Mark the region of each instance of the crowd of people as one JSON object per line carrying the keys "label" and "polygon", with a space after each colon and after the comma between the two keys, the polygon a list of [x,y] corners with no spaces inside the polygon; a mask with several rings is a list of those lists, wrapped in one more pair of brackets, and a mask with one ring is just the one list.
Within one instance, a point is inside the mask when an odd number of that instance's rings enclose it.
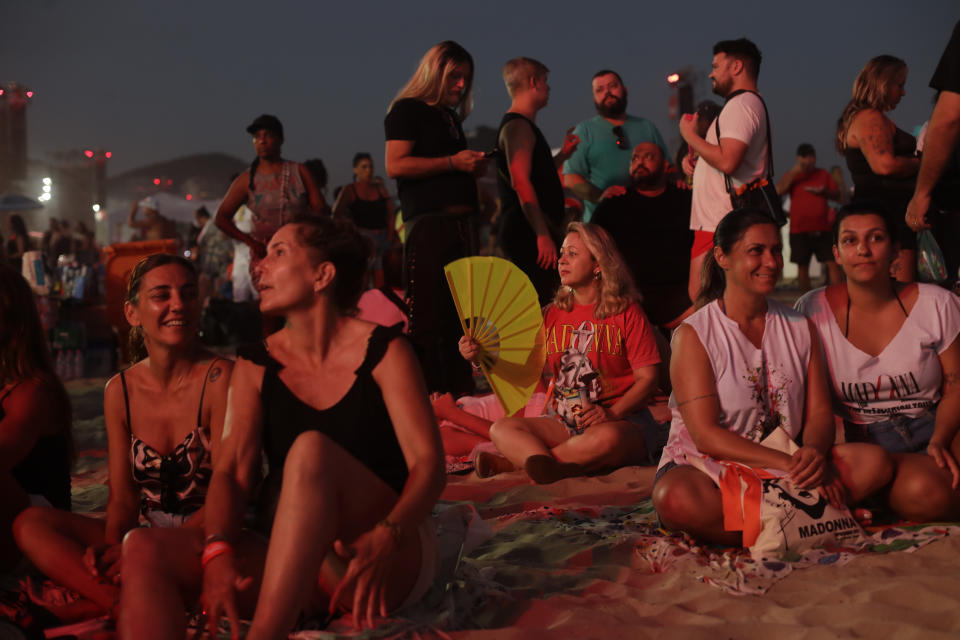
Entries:
{"label": "crowd of people", "polygon": [[[960,520],[960,299],[946,287],[916,281],[917,231],[932,226],[944,245],[952,241],[960,206],[955,152],[960,138],[960,22],[931,83],[940,93],[919,159],[914,140],[887,117],[904,93],[906,63],[884,55],[862,69],[837,127],[837,141],[854,179],[854,200],[836,210],[847,190],[817,164],[813,147],[800,144],[796,165],[773,182],[771,117],[758,90],[761,52],[746,38],[715,44],[710,78],[724,106],[684,115],[678,125],[684,144],[675,163],[652,122],[627,114],[627,90],[616,71],[600,70],[591,80],[597,115],[569,130],[555,156],[535,120],[549,100],[548,67],[531,58],[514,58],[502,68],[511,106],[501,122],[496,150],[469,150],[462,126],[472,107],[473,57],[452,40],[432,46],[387,109],[385,171],[397,184],[405,241],[397,243],[392,199],[365,152],[354,157],[355,180],[326,205],[324,175],[282,157],[283,127],[276,117],[262,114],[248,127],[257,157],[232,183],[216,214],[198,213],[197,247],[213,224],[249,250],[248,274],[264,317],[262,340],[238,348],[235,362],[206,351],[197,338],[202,299],[223,269],[160,253],[144,258],[130,274],[123,309],[137,361],[107,382],[104,401],[111,482],[106,521],[69,513],[70,403],[50,359],[27,284],[13,269],[0,265],[0,418],[6,494],[0,514],[8,524],[0,555],[8,569],[21,553],[50,578],[80,594],[80,600],[54,613],[69,619],[80,611],[113,615],[123,638],[182,638],[190,614],[203,610],[212,631],[224,617],[236,638],[240,617],[252,619],[247,638],[282,638],[303,618],[348,614],[360,628],[418,601],[429,590],[439,564],[432,510],[445,485],[444,454],[471,453],[478,476],[521,470],[537,484],[639,464],[651,478],[654,505],[664,526],[715,544],[742,545],[745,533],[726,522],[720,484],[729,465],[758,468],[838,505],[863,505],[914,521]],[[495,162],[502,210],[498,235],[503,254],[528,275],[542,303],[546,366],[539,388],[524,411],[504,416],[490,397],[474,397],[474,367],[483,349],[462,327],[445,281],[444,264],[477,253],[478,179]],[[771,298],[783,272],[778,194],[791,196],[791,248],[807,290],[811,255],[827,265],[826,286],[809,291],[791,308]],[[658,422],[649,409],[656,392],[669,394],[670,421]],[[570,220],[564,188],[586,203],[582,218]],[[150,234],[162,224],[152,213],[138,223],[135,204],[129,219]],[[8,254],[23,253],[21,229],[12,226]]]}

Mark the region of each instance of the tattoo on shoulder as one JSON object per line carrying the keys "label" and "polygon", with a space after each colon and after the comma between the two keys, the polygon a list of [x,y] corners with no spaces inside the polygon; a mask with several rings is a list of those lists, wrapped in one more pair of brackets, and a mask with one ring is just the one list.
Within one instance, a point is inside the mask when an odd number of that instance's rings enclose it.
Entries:
{"label": "tattoo on shoulder", "polygon": [[219,366],[215,366],[210,372],[208,378],[209,382],[214,382],[219,379],[222,373],[222,368]]}
{"label": "tattoo on shoulder", "polygon": [[713,397],[717,397],[717,393],[711,393],[709,394],[705,394],[686,400],[677,403],[678,408],[685,405],[699,400],[708,398]]}

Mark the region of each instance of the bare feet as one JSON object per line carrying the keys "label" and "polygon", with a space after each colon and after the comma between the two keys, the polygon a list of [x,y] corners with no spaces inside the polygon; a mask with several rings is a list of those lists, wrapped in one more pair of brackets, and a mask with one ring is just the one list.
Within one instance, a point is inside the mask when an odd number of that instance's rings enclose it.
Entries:
{"label": "bare feet", "polygon": [[430,397],[433,410],[438,419],[443,419],[452,420],[451,416],[455,415],[457,407],[452,394],[448,392],[445,393],[433,392]]}

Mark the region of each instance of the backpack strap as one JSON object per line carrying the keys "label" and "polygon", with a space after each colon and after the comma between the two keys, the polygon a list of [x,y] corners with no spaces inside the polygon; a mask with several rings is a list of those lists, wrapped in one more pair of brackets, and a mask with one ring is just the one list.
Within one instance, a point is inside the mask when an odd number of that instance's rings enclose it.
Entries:
{"label": "backpack strap", "polygon": [[[735,97],[744,93],[751,93],[759,98],[764,109],[766,124],[767,143],[768,149],[767,157],[768,163],[766,178],[772,182],[774,172],[772,146],[772,137],[771,133],[769,113],[763,98],[759,93],[750,90],[742,89],[732,92],[727,98],[724,107]],[[726,189],[729,194],[733,194],[735,190],[732,184],[731,177],[726,173],[724,174]],[[719,124],[720,114],[718,114],[715,120],[715,128],[718,144],[720,140],[720,131]]]}

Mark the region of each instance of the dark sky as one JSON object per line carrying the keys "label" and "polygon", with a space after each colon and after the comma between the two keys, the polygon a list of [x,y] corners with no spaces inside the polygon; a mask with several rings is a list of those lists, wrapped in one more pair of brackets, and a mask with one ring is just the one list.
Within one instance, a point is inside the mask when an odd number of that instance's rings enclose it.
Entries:
{"label": "dark sky", "polygon": [[790,167],[797,143],[809,141],[818,149],[821,167],[840,161],[832,149],[833,129],[858,71],[870,57],[886,52],[905,59],[911,67],[906,96],[891,117],[907,131],[930,116],[932,91],[926,86],[960,12],[956,0],[904,0],[776,2],[667,2],[515,1],[461,2],[191,1],[148,2],[141,0],[1,0],[0,82],[20,81],[37,91],[29,112],[30,157],[43,160],[56,150],[96,147],[112,150],[111,174],[194,152],[220,151],[250,159],[253,151],[244,127],[260,112],[278,114],[286,127],[285,157],[296,160],[321,156],[331,174],[331,187],[349,180],[351,155],[360,149],[372,152],[378,167],[382,164],[384,109],[431,45],[443,39],[458,40],[476,60],[475,110],[464,126],[496,125],[509,103],[499,74],[504,61],[519,54],[537,58],[550,67],[551,103],[537,120],[551,144],[558,145],[566,128],[594,113],[588,83],[593,72],[605,66],[619,70],[630,90],[628,112],[654,120],[672,149],[679,139],[667,115],[667,73],[689,64],[708,74],[713,42],[747,35],[764,53],[759,85],[771,109],[778,175]]}

